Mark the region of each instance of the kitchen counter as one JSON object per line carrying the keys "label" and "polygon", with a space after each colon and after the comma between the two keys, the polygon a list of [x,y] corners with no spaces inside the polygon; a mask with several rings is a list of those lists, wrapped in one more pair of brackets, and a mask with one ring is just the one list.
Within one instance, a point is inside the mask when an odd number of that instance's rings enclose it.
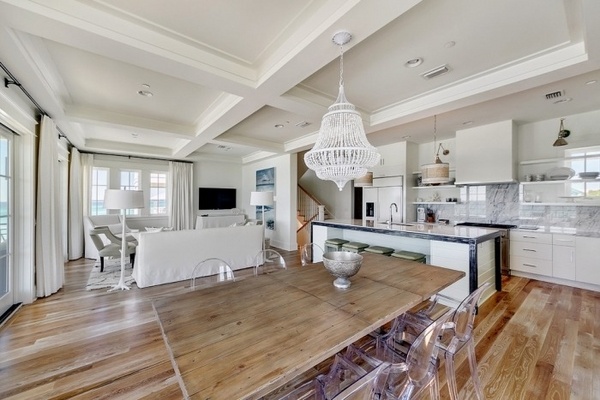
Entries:
{"label": "kitchen counter", "polygon": [[476,227],[460,226],[454,226],[442,224],[422,223],[395,223],[391,226],[384,223],[376,223],[372,221],[352,220],[337,220],[333,220],[317,221],[313,221],[313,225],[318,225],[336,227],[355,230],[401,236],[462,243],[480,243],[500,237],[501,231],[497,229]]}
{"label": "kitchen counter", "polygon": [[448,292],[442,293],[452,297],[463,298],[473,291],[482,283],[488,281],[495,285],[496,290],[501,290],[501,241],[502,230],[490,228],[424,223],[395,223],[391,226],[385,223],[378,224],[372,221],[354,220],[334,220],[313,221],[311,227],[311,241],[322,246],[327,238],[342,238],[346,240],[362,242],[369,244],[394,248],[396,250],[406,250],[425,254],[429,264],[460,270],[466,273],[464,280],[452,286]]}

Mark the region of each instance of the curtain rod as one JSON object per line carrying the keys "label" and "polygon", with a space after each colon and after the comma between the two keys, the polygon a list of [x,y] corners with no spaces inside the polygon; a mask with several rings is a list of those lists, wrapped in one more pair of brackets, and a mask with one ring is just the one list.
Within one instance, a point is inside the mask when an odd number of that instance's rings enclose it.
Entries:
{"label": "curtain rod", "polygon": [[[1,61],[0,64],[0,68],[9,76],[4,78],[4,84],[5,88],[9,88],[10,85],[15,85],[20,88],[25,95],[34,105],[38,111],[41,115],[51,117],[31,95],[12,73],[8,69]],[[63,138],[67,141],[70,146],[75,147],[61,129],[57,125],[56,127],[58,134],[59,139]]]}
{"label": "curtain rod", "polygon": [[155,157],[138,156],[132,155],[126,155],[106,153],[89,151],[81,150],[78,151],[81,153],[99,155],[109,156],[122,157],[131,159],[133,158],[151,160],[155,160],[168,162],[170,161],[175,162],[188,163],[193,164],[193,161],[173,159],[166,159]]}

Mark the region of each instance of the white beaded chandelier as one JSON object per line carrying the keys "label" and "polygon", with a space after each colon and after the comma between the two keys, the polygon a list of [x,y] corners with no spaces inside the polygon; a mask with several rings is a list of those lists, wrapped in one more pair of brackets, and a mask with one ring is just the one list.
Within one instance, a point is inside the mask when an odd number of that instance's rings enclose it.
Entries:
{"label": "white beaded chandelier", "polygon": [[339,93],[335,103],[330,106],[327,113],[323,117],[317,140],[313,148],[305,154],[304,159],[307,167],[315,171],[319,179],[334,181],[341,192],[347,181],[362,177],[367,174],[367,169],[374,166],[379,162],[380,156],[376,149],[367,140],[360,113],[355,110],[355,106],[347,101],[345,96],[343,82],[343,45],[349,42],[352,37],[350,33],[343,31],[335,34],[332,39],[334,43],[340,46],[340,72]]}

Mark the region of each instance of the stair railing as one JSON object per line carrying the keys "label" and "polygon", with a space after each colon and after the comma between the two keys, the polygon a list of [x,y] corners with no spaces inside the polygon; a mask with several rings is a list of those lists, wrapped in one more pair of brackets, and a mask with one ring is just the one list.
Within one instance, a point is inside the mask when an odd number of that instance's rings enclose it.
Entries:
{"label": "stair railing", "polygon": [[[298,197],[297,201],[298,205],[298,216],[303,218],[302,221],[302,225],[296,230],[299,232],[304,229],[309,225],[311,221],[317,219],[319,210],[319,206],[325,206],[321,202],[303,188],[302,186],[298,185]],[[325,208],[326,214],[333,216],[331,212]]]}

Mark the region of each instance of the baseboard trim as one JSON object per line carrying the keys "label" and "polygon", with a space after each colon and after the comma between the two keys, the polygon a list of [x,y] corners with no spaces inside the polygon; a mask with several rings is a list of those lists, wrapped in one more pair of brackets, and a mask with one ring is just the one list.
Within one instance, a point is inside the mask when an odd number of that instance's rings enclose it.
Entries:
{"label": "baseboard trim", "polygon": [[17,311],[21,306],[23,304],[20,302],[21,303],[14,304],[3,314],[0,317],[0,329],[3,327],[4,323],[8,321]]}

